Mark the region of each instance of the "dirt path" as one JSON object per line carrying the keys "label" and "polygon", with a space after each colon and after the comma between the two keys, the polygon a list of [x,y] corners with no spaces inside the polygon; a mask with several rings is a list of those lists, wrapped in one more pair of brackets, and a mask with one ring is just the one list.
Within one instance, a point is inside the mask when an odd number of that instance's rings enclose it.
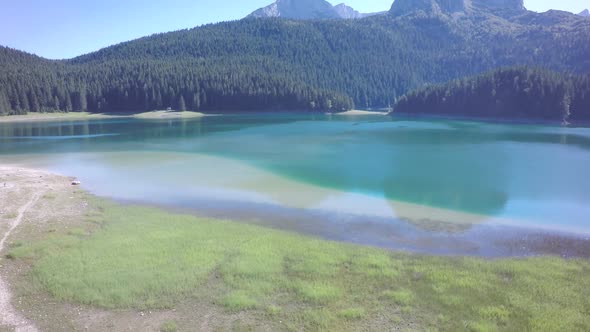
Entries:
{"label": "dirt path", "polygon": [[[24,318],[15,310],[11,304],[11,293],[1,274],[0,275],[0,325],[14,327],[16,332],[33,332],[38,331],[33,324]],[[14,230],[20,225],[23,220],[25,214],[29,208],[35,204],[42,195],[42,192],[39,191],[34,193],[29,201],[19,209],[16,217],[8,229],[0,240],[0,251],[1,253],[4,249],[6,241]]]}

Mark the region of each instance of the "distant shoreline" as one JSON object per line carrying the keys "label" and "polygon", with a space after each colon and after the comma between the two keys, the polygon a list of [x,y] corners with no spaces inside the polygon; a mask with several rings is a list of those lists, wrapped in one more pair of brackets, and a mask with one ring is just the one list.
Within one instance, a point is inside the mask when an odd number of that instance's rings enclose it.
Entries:
{"label": "distant shoreline", "polygon": [[539,119],[507,118],[503,117],[482,117],[472,116],[450,115],[441,114],[419,113],[405,113],[392,111],[386,114],[393,117],[399,116],[406,119],[431,120],[443,120],[466,121],[501,124],[524,125],[535,125],[556,126],[560,126],[565,128],[580,127],[590,127],[590,122],[575,122],[565,125],[558,121],[545,120]]}
{"label": "distant shoreline", "polygon": [[198,112],[183,111],[185,112],[161,110],[162,111],[154,111],[138,113],[102,113],[76,112],[36,113],[30,113],[22,115],[14,115],[0,116],[0,123],[25,122],[48,121],[71,120],[85,120],[108,119],[126,118],[147,119],[175,119],[198,118],[208,116],[214,116],[214,114],[206,114]]}
{"label": "distant shoreline", "polygon": [[[125,112],[127,113],[102,113],[80,112],[66,112],[44,113],[31,113],[20,115],[8,115],[0,116],[0,123],[32,122],[43,121],[51,121],[72,120],[70,121],[85,120],[116,119],[134,118],[135,119],[184,119],[197,118],[211,116],[217,116],[229,114],[254,114],[251,112],[233,112],[207,113],[187,111],[161,110],[156,111],[152,111],[137,113]],[[321,114],[347,116],[370,115],[389,115],[385,112],[356,110],[350,110],[343,112],[334,112],[318,113]],[[301,113],[299,112],[275,112],[278,113]],[[308,112],[300,112],[303,113],[310,113]]]}
{"label": "distant shoreline", "polygon": [[[241,114],[245,115],[254,114],[261,114],[250,112],[231,112],[207,113],[187,111],[159,110],[137,113],[102,113],[80,112],[32,113],[20,115],[0,115],[0,123],[38,122],[47,121],[60,121],[67,120],[72,121],[89,120],[112,119],[144,119],[148,120],[175,119],[187,119],[214,116]],[[316,114],[343,116],[365,116],[373,115],[397,117],[412,120],[443,120],[468,121],[488,123],[522,125],[534,125],[559,126],[567,128],[584,127],[590,127],[590,122],[576,122],[565,125],[557,121],[553,121],[537,119],[479,117],[475,116],[466,116],[422,113],[418,114],[414,113],[410,113],[356,110],[350,110],[342,112],[321,112]],[[271,114],[286,114],[291,113],[295,114],[311,112],[287,112],[280,111],[276,112],[263,112]]]}

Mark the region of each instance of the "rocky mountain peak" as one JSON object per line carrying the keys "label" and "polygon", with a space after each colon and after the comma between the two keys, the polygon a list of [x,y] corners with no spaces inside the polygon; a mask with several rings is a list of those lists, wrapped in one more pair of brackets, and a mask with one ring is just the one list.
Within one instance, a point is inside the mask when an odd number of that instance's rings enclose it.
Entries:
{"label": "rocky mountain peak", "polygon": [[464,13],[468,14],[475,8],[499,9],[504,10],[521,11],[525,10],[524,4],[524,0],[395,0],[390,11],[392,14],[397,16],[410,14],[419,11],[423,11],[427,13],[449,14],[458,13]]}
{"label": "rocky mountain peak", "polygon": [[277,0],[268,6],[259,9],[250,14],[248,17],[260,18],[269,17],[281,17],[291,19],[298,19],[302,20],[309,19],[358,19],[375,14],[364,14],[359,12],[343,3],[335,6],[324,0]]}
{"label": "rocky mountain peak", "polygon": [[364,17],[365,15],[360,13],[351,7],[343,3],[333,6],[333,10],[338,14],[338,16],[344,19],[355,19]]}
{"label": "rocky mountain peak", "polygon": [[247,17],[280,17],[296,19],[309,19],[332,18],[338,18],[337,14],[335,13],[331,4],[324,0],[278,0],[268,6],[258,9]]}

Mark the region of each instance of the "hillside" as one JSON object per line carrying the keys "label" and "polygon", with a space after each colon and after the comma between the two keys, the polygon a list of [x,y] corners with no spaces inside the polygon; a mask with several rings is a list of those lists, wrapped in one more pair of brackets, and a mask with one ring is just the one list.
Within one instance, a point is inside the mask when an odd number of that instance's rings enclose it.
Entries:
{"label": "hillside", "polygon": [[530,12],[509,1],[498,0],[484,6],[475,0],[467,8],[458,3],[429,0],[430,7],[420,7],[420,2],[397,0],[388,15],[380,15],[357,20],[328,20],[294,21],[279,18],[251,19],[208,25],[188,30],[159,34],[120,44],[66,61],[50,61],[8,49],[0,50],[0,96],[2,112],[20,113],[30,111],[85,109],[92,111],[141,111],[168,107],[203,111],[274,110],[310,110],[335,111],[358,107],[385,107],[407,91],[429,84],[443,82],[505,66],[524,65],[544,66],[551,70],[590,73],[590,21],[577,15],[554,11],[541,14]]}
{"label": "hillside", "polygon": [[519,68],[502,69],[476,76],[453,81],[446,84],[431,86],[415,91],[401,97],[394,107],[394,113],[467,116],[479,118],[536,120],[560,122],[564,124],[590,121],[590,74],[582,76],[575,76],[542,70],[523,67]]}

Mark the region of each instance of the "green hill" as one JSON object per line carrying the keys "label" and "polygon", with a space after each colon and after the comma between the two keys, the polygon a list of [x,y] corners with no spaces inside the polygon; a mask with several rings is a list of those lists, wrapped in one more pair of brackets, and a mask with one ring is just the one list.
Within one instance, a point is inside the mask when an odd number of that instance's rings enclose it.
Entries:
{"label": "green hill", "polygon": [[143,111],[171,107],[209,112],[218,111],[312,110],[337,111],[358,107],[382,107],[394,103],[398,97],[413,89],[484,72],[503,66],[526,65],[540,66],[562,72],[590,73],[590,21],[580,16],[555,11],[540,14],[520,9],[475,5],[468,7],[454,6],[433,6],[442,10],[426,10],[407,0],[398,0],[405,11],[399,14],[394,7],[389,15],[380,15],[358,20],[325,20],[295,21],[280,19],[246,19],[151,36],[120,44],[69,60],[51,61],[6,48],[0,49],[0,113],[23,113],[29,111],[77,110],[102,111]]}

